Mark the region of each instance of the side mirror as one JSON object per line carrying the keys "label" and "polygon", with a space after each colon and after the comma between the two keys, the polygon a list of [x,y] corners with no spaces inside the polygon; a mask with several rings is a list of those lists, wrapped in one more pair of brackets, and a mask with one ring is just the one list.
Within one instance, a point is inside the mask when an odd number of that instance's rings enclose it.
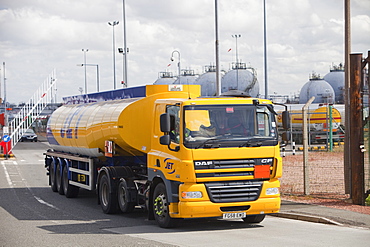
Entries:
{"label": "side mirror", "polygon": [[170,126],[171,125],[170,122],[170,114],[166,113],[160,115],[160,128],[161,132],[163,132],[167,133],[171,131]]}
{"label": "side mirror", "polygon": [[171,142],[170,137],[169,135],[164,135],[160,137],[160,144],[163,145],[170,145]]}
{"label": "side mirror", "polygon": [[286,142],[290,141],[290,132],[288,131],[284,132],[282,134],[282,139],[285,143]]}
{"label": "side mirror", "polygon": [[163,145],[167,145],[169,150],[177,152],[180,150],[180,146],[176,146],[174,149],[170,147],[171,142],[170,135],[164,135],[160,137],[160,144]]}
{"label": "side mirror", "polygon": [[290,116],[289,111],[283,111],[282,114],[282,124],[284,129],[286,130],[290,128]]}

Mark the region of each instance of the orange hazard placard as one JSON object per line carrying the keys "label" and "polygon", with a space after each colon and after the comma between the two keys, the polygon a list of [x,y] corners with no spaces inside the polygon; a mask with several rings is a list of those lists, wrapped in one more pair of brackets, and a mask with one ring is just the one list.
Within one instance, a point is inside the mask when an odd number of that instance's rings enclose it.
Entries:
{"label": "orange hazard placard", "polygon": [[270,178],[270,165],[255,165],[254,176],[255,180],[257,178]]}
{"label": "orange hazard placard", "polygon": [[113,142],[111,141],[105,141],[105,156],[108,157],[113,157]]}

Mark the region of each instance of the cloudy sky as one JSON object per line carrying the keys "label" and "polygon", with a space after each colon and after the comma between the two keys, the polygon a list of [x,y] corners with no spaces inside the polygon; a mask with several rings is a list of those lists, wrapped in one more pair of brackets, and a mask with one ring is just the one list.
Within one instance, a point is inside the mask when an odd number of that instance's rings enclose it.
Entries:
{"label": "cloudy sky", "polygon": [[[123,47],[122,0],[0,0],[0,62],[6,64],[7,100],[12,103],[26,102],[52,71],[56,68],[58,91],[58,102],[64,96],[80,94],[79,87],[84,88],[84,68],[75,65],[84,63],[83,49],[89,50],[86,54],[87,64],[98,64],[100,76],[100,91],[113,89],[112,27],[108,25],[108,21],[120,21],[119,25],[115,26],[116,48]],[[126,0],[126,17],[128,57],[128,86],[151,84],[158,78],[158,73],[167,70],[177,74],[177,54],[173,63],[169,67],[171,54],[175,49],[181,53],[181,67],[191,69],[199,74],[203,73],[204,65],[215,64],[215,47],[214,0]],[[344,0],[266,0],[267,16],[268,72],[269,93],[290,94],[297,93],[308,80],[310,74],[314,72],[323,76],[328,73],[331,66],[344,62]],[[264,95],[263,24],[263,0],[219,0],[219,25],[220,59],[222,69],[229,70],[231,62],[235,61],[235,39],[232,34],[240,34],[238,41],[238,53],[241,60],[256,69],[260,86],[260,93]],[[351,0],[352,52],[367,54],[370,49],[370,0]],[[96,91],[96,67],[87,66],[88,93]],[[116,63],[117,88],[122,87],[119,83],[122,79],[123,56],[117,52]],[[3,66],[1,66],[1,83],[3,83]],[[0,97],[4,97],[3,90]]]}

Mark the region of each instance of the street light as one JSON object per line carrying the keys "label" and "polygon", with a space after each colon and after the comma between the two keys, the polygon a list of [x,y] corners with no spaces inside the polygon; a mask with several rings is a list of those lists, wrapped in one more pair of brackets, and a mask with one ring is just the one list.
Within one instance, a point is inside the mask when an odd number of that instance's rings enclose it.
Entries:
{"label": "street light", "polygon": [[109,25],[113,27],[113,67],[114,83],[114,89],[116,89],[116,81],[115,64],[115,37],[114,26],[119,24],[119,21],[115,21],[111,22],[108,22]]}
{"label": "street light", "polygon": [[237,90],[238,88],[238,72],[239,68],[238,55],[238,45],[237,41],[239,37],[240,39],[241,35],[240,34],[236,34],[231,36],[236,39],[236,67],[235,65],[236,71],[236,76]]}
{"label": "street light", "polygon": [[266,25],[266,2],[267,1],[263,0],[264,20],[264,61],[265,79],[265,99],[268,99],[268,83],[267,66],[267,42]]}
{"label": "street light", "polygon": [[96,66],[97,72],[97,80],[96,78],[97,84],[97,92],[99,92],[99,84],[100,86],[99,79],[99,68],[98,64],[77,64],[77,66],[85,67],[85,72],[86,70],[86,66]]}
{"label": "street light", "polygon": [[[86,70],[86,66],[84,71],[85,79],[85,94],[87,94],[87,79],[86,72],[87,74]],[[84,64],[86,64],[86,52],[88,52],[88,49],[82,49],[82,50],[84,53]]]}
{"label": "street light", "polygon": [[220,64],[219,57],[219,41],[218,22],[218,2],[219,1],[215,0],[215,48],[216,66],[216,96],[220,96],[221,95],[221,91],[220,74],[220,69],[219,62]]}
{"label": "street light", "polygon": [[127,54],[129,51],[129,49],[127,48],[118,48],[119,53],[123,55],[123,83],[126,88],[128,87],[127,78]]}
{"label": "street light", "polygon": [[178,55],[178,78],[180,85],[181,83],[180,77],[181,75],[181,66],[180,64],[181,60],[180,56],[180,52],[176,50],[175,50],[172,52],[171,59],[169,60],[174,61],[174,53],[176,52]]}
{"label": "street light", "polygon": [[125,0],[123,0],[123,8],[122,12],[123,26],[124,50],[123,56],[124,54],[124,59],[123,70],[124,74],[123,78],[126,88],[128,87],[127,70],[127,54],[129,51],[127,47],[126,29],[126,25],[125,4]]}
{"label": "street light", "polygon": [[236,39],[236,63],[237,67],[238,67],[237,63],[238,65],[238,46],[237,39],[241,37],[241,35],[239,34],[235,34],[237,35],[232,35],[232,37]]}

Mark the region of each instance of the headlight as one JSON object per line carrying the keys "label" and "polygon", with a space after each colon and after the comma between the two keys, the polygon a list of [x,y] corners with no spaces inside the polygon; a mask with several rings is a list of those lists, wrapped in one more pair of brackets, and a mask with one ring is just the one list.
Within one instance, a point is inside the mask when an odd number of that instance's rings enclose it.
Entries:
{"label": "headlight", "polygon": [[202,192],[198,191],[192,191],[188,192],[182,192],[181,195],[183,199],[189,199],[202,198]]}
{"label": "headlight", "polygon": [[279,188],[277,187],[273,188],[267,188],[266,191],[266,195],[275,195],[279,194]]}

